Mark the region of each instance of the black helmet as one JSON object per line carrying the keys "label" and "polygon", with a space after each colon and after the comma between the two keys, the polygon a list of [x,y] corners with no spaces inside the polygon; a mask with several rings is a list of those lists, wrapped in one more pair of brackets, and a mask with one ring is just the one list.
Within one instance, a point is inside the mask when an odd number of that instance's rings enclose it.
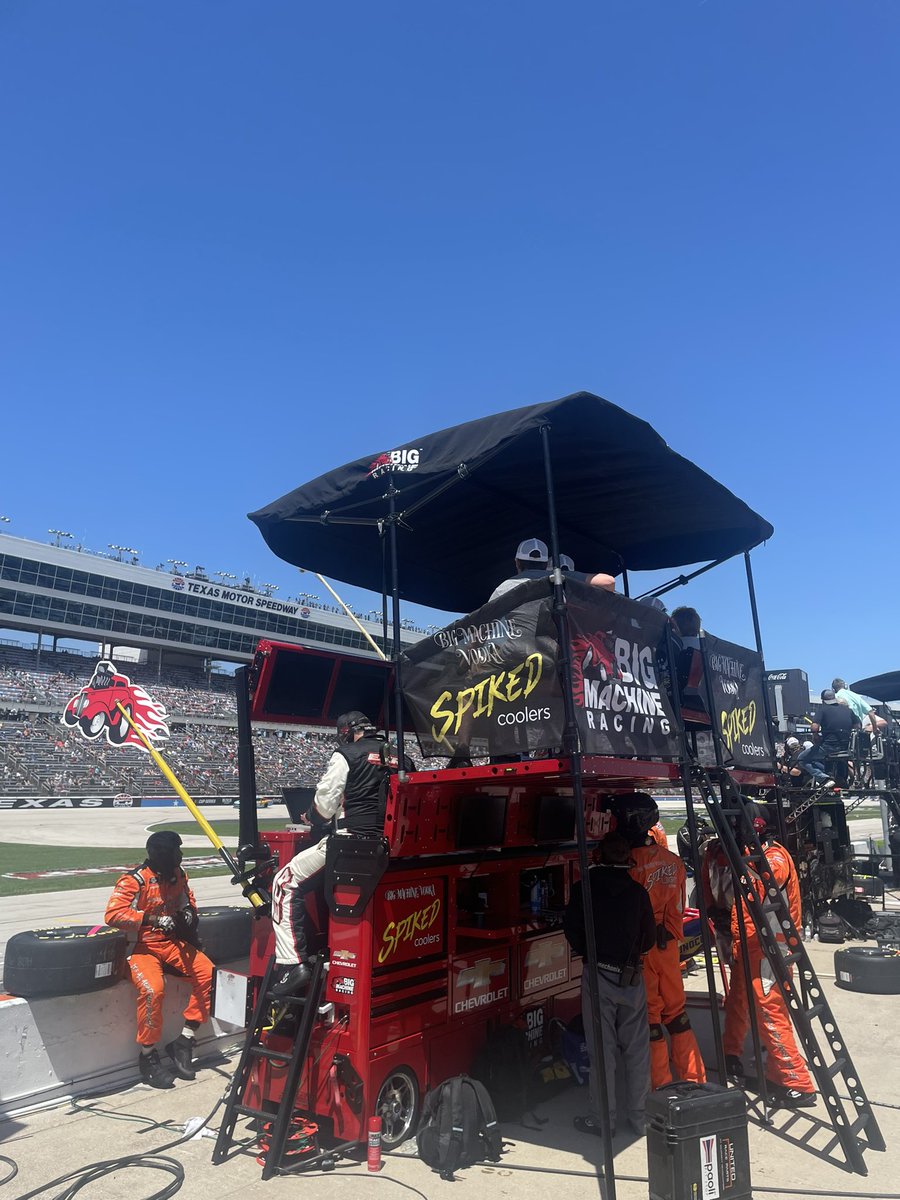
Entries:
{"label": "black helmet", "polygon": [[347,743],[352,742],[356,732],[363,730],[374,730],[374,725],[364,713],[355,710],[341,715],[338,719],[336,728],[339,741]]}
{"label": "black helmet", "polygon": [[177,832],[170,830],[161,830],[151,834],[146,843],[147,862],[154,872],[167,878],[173,878],[182,860],[182,839]]}
{"label": "black helmet", "polygon": [[636,792],[628,795],[621,795],[614,798],[612,805],[613,812],[616,818],[616,830],[626,838],[631,846],[637,846],[643,844],[649,831],[659,820],[659,811],[657,803],[652,796],[644,792]]}

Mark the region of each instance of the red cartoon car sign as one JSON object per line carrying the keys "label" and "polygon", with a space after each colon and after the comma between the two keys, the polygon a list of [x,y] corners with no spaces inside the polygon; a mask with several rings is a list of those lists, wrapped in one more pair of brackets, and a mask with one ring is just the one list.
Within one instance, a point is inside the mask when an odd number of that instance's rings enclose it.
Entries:
{"label": "red cartoon car sign", "polygon": [[167,713],[164,706],[153,699],[141,686],[131,683],[129,677],[116,672],[114,663],[102,659],[97,665],[90,681],[68,703],[62,715],[61,722],[91,740],[103,737],[112,745],[132,744],[144,749],[144,744],[122,715],[119,704],[151,742],[168,739]]}

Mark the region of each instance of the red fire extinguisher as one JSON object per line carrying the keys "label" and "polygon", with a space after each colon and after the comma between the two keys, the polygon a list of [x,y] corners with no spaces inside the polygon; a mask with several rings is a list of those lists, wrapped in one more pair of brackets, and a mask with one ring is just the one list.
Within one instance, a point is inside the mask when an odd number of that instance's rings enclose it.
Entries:
{"label": "red fire extinguisher", "polygon": [[382,1136],[382,1118],[378,1116],[369,1117],[368,1128],[367,1169],[371,1172],[380,1171],[382,1164],[381,1146]]}

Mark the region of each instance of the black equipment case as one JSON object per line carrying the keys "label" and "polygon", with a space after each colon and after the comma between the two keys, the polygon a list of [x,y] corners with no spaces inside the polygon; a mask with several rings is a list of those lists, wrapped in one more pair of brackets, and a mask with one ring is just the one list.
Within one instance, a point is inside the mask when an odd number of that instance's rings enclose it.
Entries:
{"label": "black equipment case", "polygon": [[751,1200],[746,1100],[742,1092],[710,1083],[675,1082],[651,1093],[646,1106],[649,1189],[650,1200]]}

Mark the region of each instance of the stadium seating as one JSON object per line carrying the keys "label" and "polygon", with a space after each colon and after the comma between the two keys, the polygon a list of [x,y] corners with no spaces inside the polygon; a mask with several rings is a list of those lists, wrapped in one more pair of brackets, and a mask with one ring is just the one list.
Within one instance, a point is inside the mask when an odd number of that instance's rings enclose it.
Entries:
{"label": "stadium seating", "polygon": [[[135,797],[169,796],[170,790],[153,761],[138,747],[110,747],[104,739],[88,741],[59,722],[64,705],[89,679],[94,659],[66,652],[43,652],[39,662],[35,650],[0,644],[0,795],[114,795],[123,791]],[[179,668],[164,670],[160,676],[156,668],[122,663],[122,671],[166,706],[172,719],[171,738],[159,748],[192,796],[236,796],[238,790],[236,712],[232,677]],[[294,728],[289,730],[255,729],[254,738],[258,795],[279,797],[282,786],[310,786],[319,779],[335,746],[330,730]],[[406,747],[414,759],[418,758],[415,747]]]}

